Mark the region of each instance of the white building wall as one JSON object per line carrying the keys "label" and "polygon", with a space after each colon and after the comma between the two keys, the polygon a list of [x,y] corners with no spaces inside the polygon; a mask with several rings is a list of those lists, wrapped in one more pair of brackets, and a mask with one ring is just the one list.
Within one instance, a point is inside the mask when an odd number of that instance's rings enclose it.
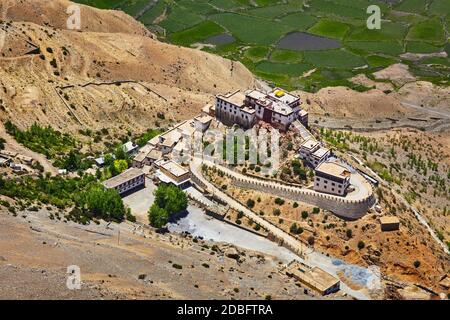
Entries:
{"label": "white building wall", "polygon": [[123,183],[117,187],[115,189],[121,194],[125,193],[142,185],[145,185],[145,175],[142,175],[140,176],[130,180]]}
{"label": "white building wall", "polygon": [[315,176],[314,183],[314,189],[315,191],[327,193],[341,196],[345,195],[347,189],[349,185],[349,179],[345,179],[344,183],[339,183],[319,176]]}
{"label": "white building wall", "polygon": [[219,98],[217,98],[216,105],[216,117],[221,121],[227,125],[237,124],[245,128],[251,128],[255,122],[255,114],[251,114],[244,111],[240,108],[234,105],[222,100]]}

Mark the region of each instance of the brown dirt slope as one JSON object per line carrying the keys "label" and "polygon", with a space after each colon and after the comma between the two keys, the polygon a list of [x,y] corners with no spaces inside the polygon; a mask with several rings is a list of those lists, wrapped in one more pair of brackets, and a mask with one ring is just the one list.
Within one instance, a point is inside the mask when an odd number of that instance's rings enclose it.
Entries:
{"label": "brown dirt slope", "polygon": [[[84,7],[82,12],[83,32],[62,29],[65,25],[61,22],[63,10],[71,2],[59,0],[50,2],[34,0],[29,2],[13,1],[14,5],[7,10],[7,19],[14,19],[1,26],[6,34],[5,44],[0,52],[0,120],[11,119],[22,127],[29,125],[36,121],[73,132],[85,127],[96,130],[104,127],[115,128],[123,133],[126,129],[139,132],[167,119],[182,119],[197,113],[204,104],[210,101],[213,95],[220,92],[252,87],[256,84],[251,73],[241,64],[200,51],[166,44],[153,39],[150,33],[143,32],[142,25],[121,13]],[[122,85],[112,83],[118,81],[133,81]],[[103,84],[83,86],[88,83]],[[35,12],[35,17],[26,11]],[[95,23],[100,18],[101,26]],[[39,49],[32,51],[34,45]]]}
{"label": "brown dirt slope", "polygon": [[[213,248],[211,243],[200,240],[196,243],[192,238],[175,235],[159,235],[149,230],[138,230],[136,225],[122,223],[119,243],[116,223],[108,226],[103,222],[84,226],[56,219],[50,220],[46,211],[32,213],[22,212],[16,217],[7,214],[4,209],[0,211],[0,299],[199,299],[264,299],[268,294],[274,299],[311,299],[312,297],[303,293],[304,288],[297,286],[294,280],[278,273],[278,261],[270,257],[263,257],[253,252],[238,249],[240,262],[225,256],[228,245],[218,244]],[[66,286],[67,267],[71,265],[78,265],[81,271],[82,289],[78,291],[68,290]]]}
{"label": "brown dirt slope", "polygon": [[[4,20],[21,21],[59,29],[67,29],[68,7],[75,3],[65,0],[3,0],[0,4],[0,12],[5,12],[6,17],[3,17]],[[84,31],[108,33],[122,33],[135,34],[147,36],[151,35],[147,28],[131,17],[121,11],[111,10],[102,10],[79,4],[75,4],[80,7],[81,25],[81,30]]]}

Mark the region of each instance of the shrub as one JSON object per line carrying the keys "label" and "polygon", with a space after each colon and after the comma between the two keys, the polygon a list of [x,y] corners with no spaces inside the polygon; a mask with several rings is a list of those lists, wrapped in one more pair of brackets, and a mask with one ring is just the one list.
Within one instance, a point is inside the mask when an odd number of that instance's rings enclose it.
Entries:
{"label": "shrub", "polygon": [[136,217],[131,213],[131,209],[129,207],[126,212],[126,219],[129,221],[134,223],[135,221],[136,223]]}
{"label": "shrub", "polygon": [[293,208],[296,208],[300,205],[296,202],[293,203]]}
{"label": "shrub", "polygon": [[280,209],[274,209],[273,212],[274,215],[277,216],[281,215],[281,213]]}
{"label": "shrub", "polygon": [[285,200],[280,198],[276,198],[275,200],[275,204],[280,205],[280,206],[284,204],[285,202]]}
{"label": "shrub", "polygon": [[351,229],[347,229],[346,232],[347,238],[352,238],[352,230]]}
{"label": "shrub", "polygon": [[359,250],[361,250],[365,247],[365,243],[361,240],[357,243],[359,244],[357,245]]}
{"label": "shrub", "polygon": [[413,264],[415,268],[419,268],[421,264],[420,261],[416,260],[416,262],[415,260]]}
{"label": "shrub", "polygon": [[298,226],[297,225],[296,223],[293,223],[290,228],[290,232],[295,234],[297,231]]}
{"label": "shrub", "polygon": [[304,219],[308,218],[309,214],[308,216],[308,212],[304,211],[300,214],[302,215],[302,219]]}
{"label": "shrub", "polygon": [[248,199],[246,205],[247,203],[247,207],[251,209],[255,206],[255,201],[252,199]]}
{"label": "shrub", "polygon": [[182,269],[182,266],[178,264],[173,264],[172,267],[176,269]]}
{"label": "shrub", "polygon": [[313,214],[317,214],[320,213],[320,208],[316,207],[313,209]]}
{"label": "shrub", "polygon": [[312,246],[313,244],[314,246],[315,240],[314,236],[309,236],[307,242],[308,240],[308,244]]}

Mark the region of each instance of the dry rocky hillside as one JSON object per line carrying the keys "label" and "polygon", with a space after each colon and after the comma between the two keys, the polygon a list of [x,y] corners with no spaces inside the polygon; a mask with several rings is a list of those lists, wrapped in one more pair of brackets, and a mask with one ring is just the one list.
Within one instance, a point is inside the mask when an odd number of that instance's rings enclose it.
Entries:
{"label": "dry rocky hillside", "polygon": [[[5,210],[0,210],[0,299],[189,299],[306,299],[319,298],[312,292],[304,293],[305,288],[300,286],[292,279],[278,272],[280,264],[277,259],[266,257],[254,252],[237,249],[227,244],[215,243],[174,234],[160,235],[151,230],[124,223],[120,224],[120,237],[118,242],[118,225],[102,223],[85,226],[67,221],[56,212],[43,209],[38,212],[21,212],[16,218]],[[67,269],[71,265],[80,266],[82,285],[81,290],[68,290],[66,286]],[[58,217],[52,220],[48,218],[49,214]],[[335,297],[343,297],[340,293]]]}
{"label": "dry rocky hillside", "polygon": [[[242,64],[201,51],[162,43],[139,22],[119,11],[102,10],[81,6],[81,30],[67,30],[67,9],[72,3],[65,0],[1,0],[0,5],[0,123],[10,120],[20,128],[25,128],[36,122],[81,137],[80,130],[109,130],[106,140],[131,132],[135,135],[193,116],[218,93],[257,87],[261,84]],[[297,237],[305,241],[314,233],[316,249],[353,263],[364,265],[376,264],[396,280],[417,283],[436,290],[439,278],[449,272],[449,258],[393,192],[402,186],[401,195],[417,194],[410,202],[423,212],[430,225],[442,234],[444,241],[449,242],[448,215],[448,190],[424,190],[435,183],[417,170],[407,167],[409,151],[401,150],[402,142],[419,146],[412,149],[423,156],[440,156],[437,172],[448,179],[449,152],[450,89],[438,87],[428,82],[416,82],[401,64],[379,71],[374,80],[361,75],[351,81],[375,88],[367,92],[357,92],[344,87],[324,88],[315,94],[299,91],[313,126],[374,132],[361,134],[372,142],[378,141],[384,152],[371,152],[363,159],[391,172],[393,179],[404,179],[402,185],[390,182],[393,188],[382,187],[383,198],[380,203],[382,214],[396,214],[401,222],[401,230],[385,235],[379,228],[378,213],[372,212],[359,221],[347,222],[323,211],[313,214],[314,208],[301,204],[297,207],[289,201],[279,206],[270,195],[229,187],[227,192],[244,202],[250,197],[258,200],[254,210],[264,211],[267,219],[289,232],[294,222],[305,231]],[[115,231],[104,224],[85,226],[48,219],[49,212],[42,208],[38,213],[22,212],[14,218],[4,210],[0,212],[0,283],[10,283],[0,290],[0,298],[200,298],[263,298],[268,295],[274,298],[306,298],[301,288],[277,273],[277,261],[247,252],[242,264],[232,259],[222,259],[228,246],[220,244],[218,251],[204,249],[212,243],[197,243],[192,239],[174,235],[162,236],[148,231],[137,233],[132,224],[123,224],[123,241],[118,245]],[[65,267],[76,259],[87,271],[85,291],[75,293],[65,291]],[[0,136],[5,138],[8,149],[32,157],[43,165],[43,170],[58,173],[46,158],[17,144],[0,124]],[[362,158],[361,144],[350,140],[349,148]],[[432,131],[400,131],[393,133],[391,129],[403,126]],[[283,157],[288,159],[296,152],[299,140]],[[398,171],[390,165],[395,160],[406,167]],[[32,283],[31,290],[18,290],[25,282]],[[228,181],[213,177],[219,187]],[[358,249],[359,240],[365,242],[364,248]],[[298,137],[285,136],[284,142]],[[308,211],[308,217],[302,217],[302,211]],[[258,174],[249,168],[248,173]]]}
{"label": "dry rocky hillside", "polygon": [[185,118],[194,114],[217,93],[237,89],[244,89],[256,85],[252,74],[240,64],[200,51],[173,46],[159,42],[139,23],[122,13],[113,11],[104,11],[83,6],[81,12],[82,32],[65,29],[66,9],[70,2],[34,0],[30,1],[2,1],[0,12],[6,12],[2,28],[6,34],[3,47],[0,53],[0,120],[10,119],[22,128],[36,121],[45,124],[49,124],[61,130],[74,132],[86,128],[96,130],[106,127],[122,132],[130,129],[136,132],[143,131],[167,120]]}

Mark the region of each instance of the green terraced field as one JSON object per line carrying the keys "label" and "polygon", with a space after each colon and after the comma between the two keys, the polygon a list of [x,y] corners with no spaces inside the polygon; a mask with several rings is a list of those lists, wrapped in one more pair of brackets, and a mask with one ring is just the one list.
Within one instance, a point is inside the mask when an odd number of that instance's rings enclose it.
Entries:
{"label": "green terraced field", "polygon": [[[408,64],[416,76],[438,83],[449,84],[450,74],[450,58],[424,58],[417,62],[403,60],[400,55],[407,52],[424,54],[450,50],[447,37],[450,20],[450,0],[401,0],[389,5],[382,1],[372,0],[78,0],[78,2],[102,8],[110,8],[122,10],[138,19],[158,35],[161,40],[189,47],[198,43],[203,43],[211,37],[223,34],[232,35],[236,42],[214,46],[205,46],[204,50],[232,59],[241,61],[258,76],[276,85],[286,86],[290,89],[299,88],[313,91],[329,85],[345,85],[354,86],[347,80],[358,73],[370,74],[391,64],[400,62]],[[304,32],[317,36],[308,41],[325,41],[333,39],[341,44],[341,49],[303,49],[281,50],[276,44],[287,35],[296,32]],[[376,4],[380,6],[383,17],[381,30],[370,30],[366,27],[367,7],[371,4]],[[305,77],[305,71],[316,70]],[[354,87],[360,91],[365,88]]]}

